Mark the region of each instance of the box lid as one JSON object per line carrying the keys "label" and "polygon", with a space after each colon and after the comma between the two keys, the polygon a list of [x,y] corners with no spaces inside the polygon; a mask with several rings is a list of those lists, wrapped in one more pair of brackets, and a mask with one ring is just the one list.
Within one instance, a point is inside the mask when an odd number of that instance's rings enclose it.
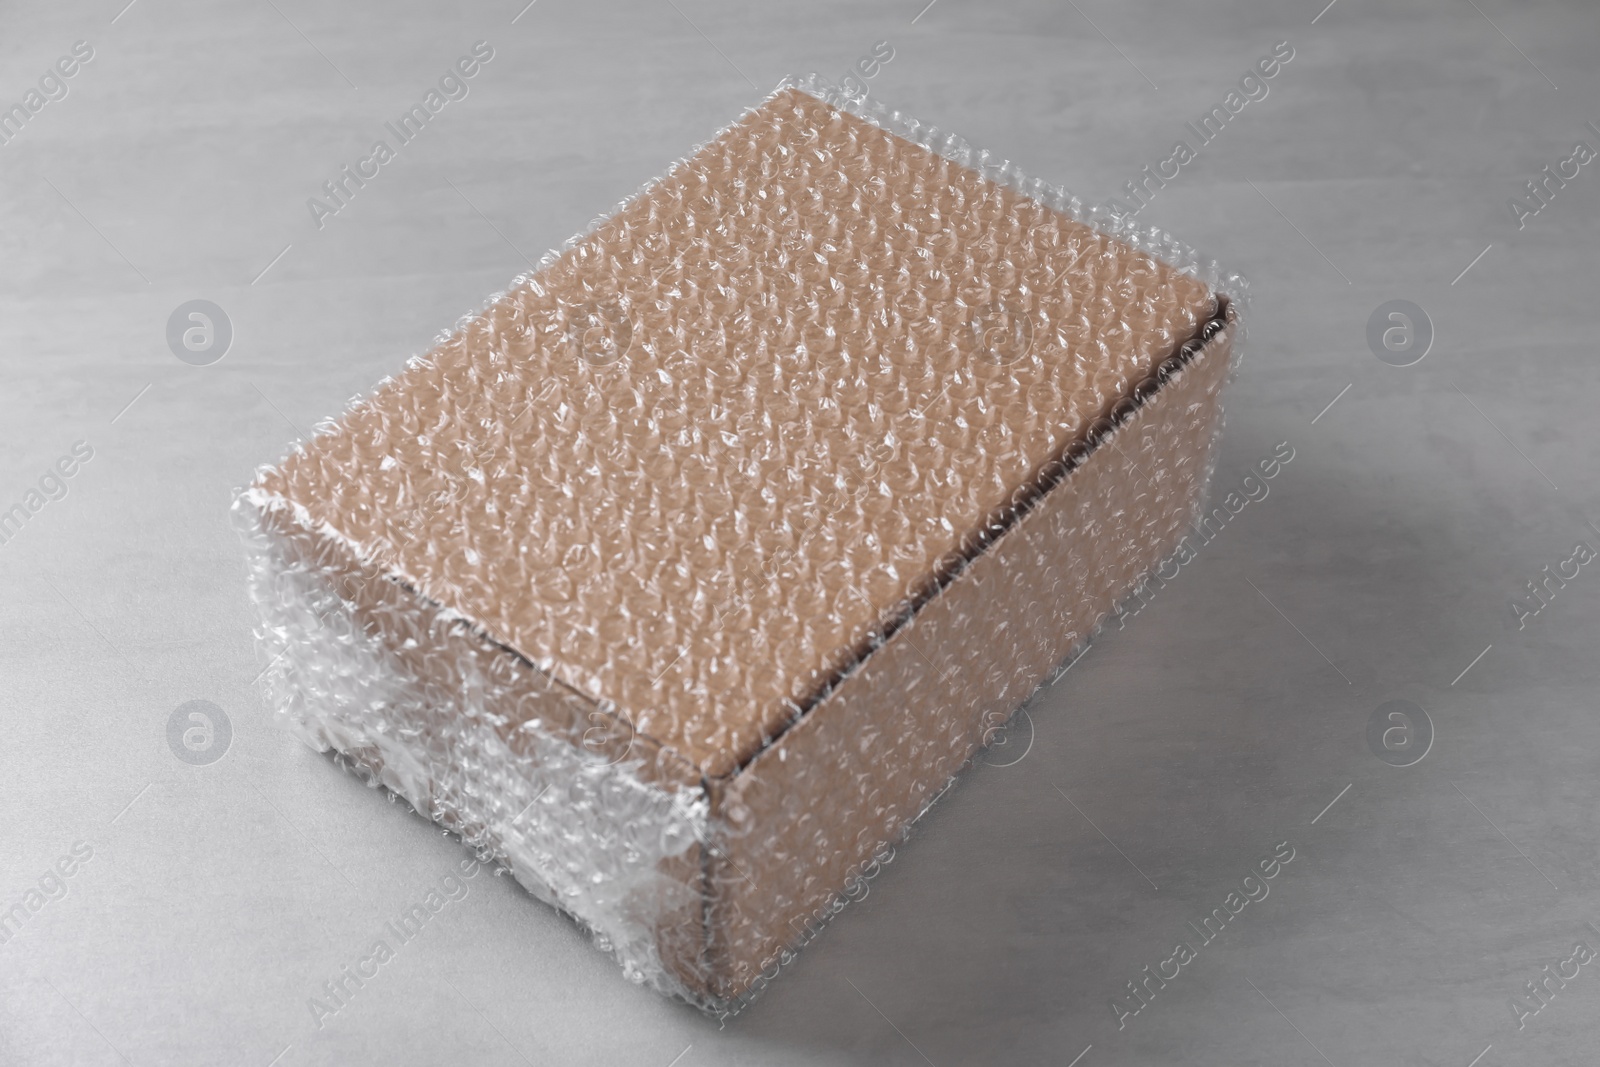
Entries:
{"label": "box lid", "polygon": [[1217,311],[1205,284],[1007,187],[798,90],[782,90],[367,397],[257,484],[293,504],[401,581],[717,777],[740,768],[873,644],[874,635],[969,553],[1018,492]]}

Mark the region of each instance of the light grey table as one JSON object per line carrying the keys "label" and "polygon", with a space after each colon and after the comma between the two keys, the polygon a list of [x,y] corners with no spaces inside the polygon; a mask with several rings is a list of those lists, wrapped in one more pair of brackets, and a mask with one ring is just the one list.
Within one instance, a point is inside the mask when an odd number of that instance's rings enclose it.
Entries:
{"label": "light grey table", "polygon": [[[2,908],[24,905],[0,953],[0,1064],[598,1063],[657,1067],[714,1064],[1589,1064],[1600,1036],[1600,964],[1563,963],[1579,942],[1600,950],[1598,573],[1584,565],[1521,625],[1512,604],[1584,542],[1598,549],[1596,217],[1600,164],[1587,165],[1520,221],[1507,202],[1581,140],[1598,149],[1600,9],[1580,1],[1350,0],[1165,5],[1143,0],[783,4],[492,2],[320,5],[301,0],[77,0],[0,8],[0,106],[20,102],[79,40],[94,51],[0,150],[0,506],[42,504],[0,549]],[[1248,352],[1230,396],[1217,488],[1232,488],[1282,441],[1296,457],[1148,607],[1102,637],[926,819],[889,867],[753,1008],[723,1028],[633,985],[570,923],[487,872],[320,1029],[306,1002],[464,855],[461,846],[290,740],[258,703],[241,549],[226,519],[230,490],[518,272],[736,116],[788,72],[844,73],[883,39],[894,49],[869,91],[1099,201],[1157,162],[1281,40],[1295,55],[1141,213],[1253,279]],[[494,58],[321,229],[306,204],[481,39]],[[234,334],[221,362],[192,367],[168,349],[168,316],[194,298],[220,305]],[[1434,336],[1425,359],[1396,368],[1368,347],[1368,316],[1397,298],[1421,306]],[[167,721],[188,700],[214,702],[233,728],[223,759],[198,767],[174,758]],[[1368,720],[1395,699],[1424,710],[1433,736],[1423,760],[1397,768],[1367,743]],[[1295,856],[1209,945],[1190,932],[1281,841]],[[1122,1028],[1112,1002],[1183,939],[1198,951]],[[45,475],[79,442],[94,455],[59,482]]]}

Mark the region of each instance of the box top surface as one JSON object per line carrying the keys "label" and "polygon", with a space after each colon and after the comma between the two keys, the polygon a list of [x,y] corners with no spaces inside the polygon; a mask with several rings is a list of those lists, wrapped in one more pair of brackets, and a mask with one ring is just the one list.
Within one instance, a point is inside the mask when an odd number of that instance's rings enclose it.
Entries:
{"label": "box top surface", "polygon": [[877,628],[921,592],[1042,468],[1215,314],[1216,302],[1204,283],[932,152],[794,89],[768,100],[407,369],[258,481],[260,490],[293,503],[420,594],[465,617],[563,683],[602,702],[712,776],[735,771],[781,731],[818,688],[857,658]]}

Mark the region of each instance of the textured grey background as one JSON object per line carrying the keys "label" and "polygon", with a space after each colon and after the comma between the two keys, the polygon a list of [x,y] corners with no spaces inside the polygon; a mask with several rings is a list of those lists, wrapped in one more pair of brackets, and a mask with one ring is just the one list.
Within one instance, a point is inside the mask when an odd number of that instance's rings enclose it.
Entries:
{"label": "textured grey background", "polygon": [[[1519,632],[1510,603],[1581,539],[1598,548],[1595,163],[1519,230],[1505,202],[1600,122],[1600,10],[1583,1],[1345,0],[1184,4],[1115,0],[812,4],[499,2],[334,5],[265,0],[0,4],[0,103],[14,103],[80,38],[96,55],[0,154],[0,509],[16,502],[79,439],[95,456],[0,552],[0,780],[5,784],[0,908],[11,907],[79,840],[94,854],[0,951],[0,1062],[23,1064],[603,1063],[658,1067],[712,1064],[1336,1064],[1592,1064],[1600,1025],[1600,965],[1590,964],[1519,1031],[1510,1000],[1580,940],[1600,949],[1596,693],[1600,576],[1588,566]],[[1287,440],[1296,458],[1149,607],[1095,644],[987,759],[924,821],[897,859],[752,1009],[723,1028],[627,982],[572,924],[486,872],[321,1030],[306,1000],[464,856],[462,847],[288,739],[258,704],[241,550],[225,516],[231,489],[524,267],[717,130],[790,71],[839,76],[883,38],[896,50],[870,91],[1098,201],[1153,161],[1281,39],[1295,59],[1143,214],[1253,279],[1249,348],[1229,402],[1218,489]],[[304,203],[479,38],[496,52],[470,89],[319,232]],[[1121,1032],[1111,999],[1285,839],[1297,858]],[[1421,304],[1437,332],[1426,359],[1397,370],[1367,350],[1367,316],[1395,297]],[[1419,703],[1438,731],[1425,760],[1395,769],[1367,749],[1367,718],[1391,698]],[[168,314],[197,297],[223,306],[236,334],[224,360],[194,368],[167,350]],[[194,698],[221,706],[235,730],[224,759],[192,767],[168,749],[168,716]]]}

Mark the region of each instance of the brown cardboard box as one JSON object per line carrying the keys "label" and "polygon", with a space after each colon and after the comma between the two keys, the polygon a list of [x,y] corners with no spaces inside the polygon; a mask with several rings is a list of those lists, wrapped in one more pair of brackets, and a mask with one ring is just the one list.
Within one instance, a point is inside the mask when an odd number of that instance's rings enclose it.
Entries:
{"label": "brown cardboard box", "polygon": [[1200,503],[1220,422],[1219,391],[1229,368],[1233,309],[1198,280],[911,141],[792,88],[774,96],[377,390],[242,496],[270,653],[269,696],[320,747],[335,747],[432,817],[502,855],[524,885],[583,919],[634,975],[712,1009],[738,1003],[829,912],[883,844],[896,840],[1007,716],[1175,544]]}

